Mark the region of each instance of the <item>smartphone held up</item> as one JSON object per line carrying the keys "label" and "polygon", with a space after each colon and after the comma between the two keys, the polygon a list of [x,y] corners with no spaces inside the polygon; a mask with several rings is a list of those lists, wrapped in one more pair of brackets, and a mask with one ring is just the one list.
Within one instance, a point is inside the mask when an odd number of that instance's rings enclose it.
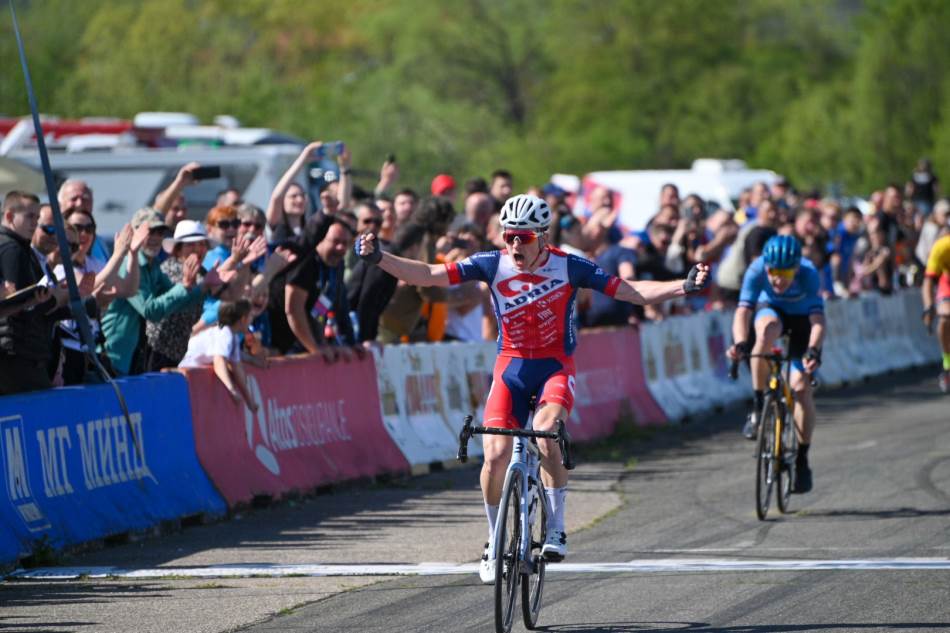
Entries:
{"label": "smartphone held up", "polygon": [[343,141],[332,141],[323,143],[317,151],[317,157],[333,157],[341,155],[345,150],[345,145]]}
{"label": "smartphone held up", "polygon": [[194,169],[190,172],[193,179],[197,181],[204,180],[216,179],[221,177],[221,170],[220,166],[202,166]]}

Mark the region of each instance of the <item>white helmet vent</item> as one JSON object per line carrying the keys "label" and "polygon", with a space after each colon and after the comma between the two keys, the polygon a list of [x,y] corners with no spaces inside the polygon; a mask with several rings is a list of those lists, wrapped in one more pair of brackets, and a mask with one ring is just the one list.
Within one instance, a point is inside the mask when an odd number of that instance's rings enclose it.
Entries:
{"label": "white helmet vent", "polygon": [[547,202],[540,198],[532,195],[522,194],[510,198],[506,201],[500,212],[500,222],[503,228],[510,229],[522,229],[543,231],[549,227],[551,220],[551,211]]}

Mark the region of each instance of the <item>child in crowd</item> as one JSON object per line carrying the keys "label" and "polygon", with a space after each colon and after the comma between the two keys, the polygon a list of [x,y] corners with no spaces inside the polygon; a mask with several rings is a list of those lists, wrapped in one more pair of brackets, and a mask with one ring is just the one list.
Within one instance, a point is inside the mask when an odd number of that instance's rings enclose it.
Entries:
{"label": "child in crowd", "polygon": [[185,357],[178,366],[182,368],[191,368],[212,365],[216,375],[226,388],[234,402],[240,405],[243,401],[252,412],[258,408],[248,389],[246,377],[241,361],[241,346],[239,334],[247,332],[252,318],[250,302],[244,299],[233,302],[223,302],[219,305],[217,326],[205,329],[190,339]]}

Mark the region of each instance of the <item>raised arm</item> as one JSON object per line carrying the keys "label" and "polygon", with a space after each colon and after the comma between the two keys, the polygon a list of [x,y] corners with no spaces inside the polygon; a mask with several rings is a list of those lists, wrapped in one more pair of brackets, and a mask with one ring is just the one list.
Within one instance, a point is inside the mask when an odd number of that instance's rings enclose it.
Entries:
{"label": "raised arm", "polygon": [[399,175],[399,169],[394,156],[391,155],[383,164],[381,168],[379,180],[374,189],[374,195],[377,197],[386,193],[398,179]]}
{"label": "raised arm", "polygon": [[667,281],[633,281],[621,279],[614,295],[614,299],[640,305],[648,305],[658,303],[704,289],[707,282],[709,271],[705,264],[696,264],[690,271],[686,279]]}
{"label": "raised arm", "polygon": [[299,155],[279,180],[271,196],[266,213],[266,220],[269,226],[274,227],[281,222],[284,210],[283,205],[283,199],[286,192],[298,174],[322,145],[321,141],[314,141],[305,146]]}
{"label": "raised arm", "polygon": [[419,261],[407,259],[378,250],[375,238],[372,234],[358,236],[355,248],[358,255],[370,263],[375,264],[388,273],[397,278],[415,286],[431,286],[446,287],[450,285],[448,273],[443,264],[431,265]]}
{"label": "raised arm", "polygon": [[[114,286],[117,292],[117,297],[126,298],[133,297],[138,291],[140,280],[140,271],[138,259],[138,254],[148,237],[149,230],[147,223],[143,223],[133,232],[128,224],[128,230],[124,227],[116,240],[116,247],[110,260],[96,278],[97,285]],[[126,259],[126,273],[123,278],[119,273],[124,255]],[[123,254],[119,255],[121,249]]]}
{"label": "raised arm", "polygon": [[350,210],[352,203],[352,188],[353,184],[351,174],[351,154],[348,146],[344,145],[344,150],[337,158],[340,176],[338,188],[340,209],[345,210]]}
{"label": "raised arm", "polygon": [[157,195],[153,206],[165,217],[174,202],[181,193],[184,188],[195,183],[195,181],[192,175],[192,171],[201,165],[196,162],[190,162],[181,168],[174,179],[169,186]]}

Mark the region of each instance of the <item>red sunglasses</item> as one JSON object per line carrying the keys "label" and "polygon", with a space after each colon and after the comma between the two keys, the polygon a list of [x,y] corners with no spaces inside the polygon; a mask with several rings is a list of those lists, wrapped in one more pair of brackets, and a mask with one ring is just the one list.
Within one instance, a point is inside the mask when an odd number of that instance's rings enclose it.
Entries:
{"label": "red sunglasses", "polygon": [[506,244],[510,245],[514,243],[515,239],[518,239],[523,245],[534,243],[537,238],[537,234],[531,231],[524,231],[510,230],[504,232],[503,237]]}

